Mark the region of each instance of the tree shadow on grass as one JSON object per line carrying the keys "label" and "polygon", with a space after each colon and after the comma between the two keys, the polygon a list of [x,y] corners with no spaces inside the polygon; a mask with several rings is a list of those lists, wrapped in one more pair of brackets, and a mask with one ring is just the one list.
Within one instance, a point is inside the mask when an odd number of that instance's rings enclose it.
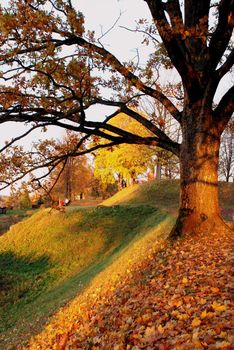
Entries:
{"label": "tree shadow on grass", "polygon": [[45,288],[51,278],[48,273],[51,266],[49,259],[45,256],[36,259],[31,256],[27,257],[20,257],[11,251],[7,251],[0,254],[0,328],[0,332],[3,331],[12,325],[17,319],[20,312],[26,305],[34,300]]}
{"label": "tree shadow on grass", "polygon": [[[105,252],[109,247],[114,247],[120,245],[125,244],[133,239],[140,230],[141,225],[146,221],[149,217],[158,213],[158,209],[154,207],[145,205],[115,205],[113,206],[104,206],[98,207],[86,213],[81,220],[71,228],[71,232],[72,231],[79,234],[79,231],[85,232],[91,235],[98,228],[102,231],[105,238],[105,244],[103,248]],[[104,253],[103,251],[99,253]]]}

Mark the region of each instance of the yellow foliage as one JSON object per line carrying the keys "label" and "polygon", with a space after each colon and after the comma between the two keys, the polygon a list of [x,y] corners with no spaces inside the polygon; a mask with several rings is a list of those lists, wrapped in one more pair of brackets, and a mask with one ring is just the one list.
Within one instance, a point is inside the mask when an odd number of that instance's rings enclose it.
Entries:
{"label": "yellow foliage", "polygon": [[226,306],[224,305],[222,305],[218,303],[215,301],[214,301],[211,306],[212,306],[212,308],[216,311],[221,312],[226,310]]}
{"label": "yellow foliage", "polygon": [[191,325],[194,327],[196,327],[200,325],[201,324],[201,320],[197,317],[195,317],[192,322]]}
{"label": "yellow foliage", "polygon": [[183,276],[182,283],[186,284],[188,281],[188,280],[185,276],[184,278]]}
{"label": "yellow foliage", "polygon": [[203,319],[207,317],[207,312],[205,311],[204,310],[201,314],[201,319]]}
{"label": "yellow foliage", "polygon": [[[153,166],[152,156],[155,154],[155,150],[150,149],[148,146],[144,145],[122,144],[124,145],[115,146],[110,148],[100,149],[96,151],[95,164],[95,169],[94,173],[96,177],[102,181],[102,183],[108,183],[113,184],[116,180],[114,175],[118,174],[126,180],[135,179],[137,176],[146,172],[147,168]],[[120,113],[109,122],[112,126],[118,127],[126,131],[142,137],[150,136],[149,131],[145,127],[135,120],[134,120],[123,113]],[[100,143],[105,143],[107,142],[101,139]]]}
{"label": "yellow foliage", "polygon": [[157,328],[159,333],[162,334],[164,333],[164,327],[160,324]]}

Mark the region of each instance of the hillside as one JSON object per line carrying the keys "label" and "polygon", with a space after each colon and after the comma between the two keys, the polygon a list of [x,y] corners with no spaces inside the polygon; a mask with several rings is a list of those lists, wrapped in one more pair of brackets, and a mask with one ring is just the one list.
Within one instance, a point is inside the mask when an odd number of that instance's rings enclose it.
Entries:
{"label": "hillside", "polygon": [[[104,201],[103,204],[107,205],[128,204],[145,204],[163,207],[163,208],[172,207],[172,208],[176,207],[177,208],[179,204],[179,180],[163,180],[159,182],[155,181],[147,182],[129,187],[123,189],[116,194],[110,198]],[[219,198],[221,206],[230,207],[234,206],[234,183],[219,182]]]}
{"label": "hillside", "polygon": [[[160,182],[154,181],[147,183],[147,182],[140,185],[136,185],[123,189],[116,194],[112,197],[104,201],[102,204],[108,206],[121,204],[122,205],[128,204],[135,205],[151,205],[169,212],[176,215],[179,204],[179,180],[165,180]],[[233,220],[234,208],[234,183],[219,182],[219,197],[221,212],[225,219],[229,221]]]}
{"label": "hillside", "polygon": [[131,243],[146,232],[148,227],[155,226],[166,219],[167,215],[149,206],[141,206],[135,207],[129,206],[125,208],[120,207],[100,208],[67,208],[66,214],[54,210],[44,209],[36,213],[29,218],[15,225],[6,233],[0,237],[0,346],[1,350],[9,343],[13,343],[26,338],[33,333],[37,333],[52,314],[65,303],[72,298],[90,282],[94,276],[107,266]]}
{"label": "hillside", "polygon": [[142,183],[142,184],[129,187],[123,189],[113,196],[109,198],[102,203],[104,205],[133,204],[136,205],[145,204],[163,208],[178,208],[179,202],[179,181],[171,180],[166,180],[158,182],[155,181]]}
{"label": "hillside", "polygon": [[[211,232],[207,235],[182,239],[174,243],[165,240],[173,221],[168,219],[158,225],[148,228],[144,235],[132,244],[104,270],[93,279],[91,284],[68,305],[61,309],[52,319],[43,332],[31,340],[27,348],[32,350],[56,348],[58,350],[75,349],[90,350],[123,350],[127,349],[184,350],[205,349],[212,350],[216,349],[231,350],[234,343],[232,328],[232,307],[231,298],[232,284],[231,275],[233,238],[216,232]],[[159,193],[163,205],[163,189],[153,182],[152,184],[125,189],[102,204],[121,205],[121,196],[124,204],[131,203],[137,207],[137,203],[143,203],[149,192],[153,195]],[[224,207],[233,206],[225,183],[221,189],[221,194]],[[145,195],[144,189],[151,189]],[[174,204],[169,195],[172,208]],[[171,186],[172,193],[177,193]]]}
{"label": "hillside", "polygon": [[[160,337],[168,338],[168,331],[174,333],[173,322],[179,322],[185,338],[191,340],[191,324],[202,323],[203,329],[201,335],[206,333],[212,319],[213,327],[219,327],[221,314],[223,321],[220,330],[221,338],[213,337],[213,343],[230,343],[229,329],[225,325],[229,323],[230,314],[228,297],[230,285],[229,274],[230,239],[216,236],[203,237],[203,242],[181,242],[173,247],[165,240],[175,219],[161,209],[165,208],[173,212],[177,208],[178,194],[178,182],[163,182],[159,184],[153,182],[123,190],[104,202],[97,208],[85,208],[71,207],[64,213],[43,209],[28,219],[12,227],[9,232],[0,237],[0,296],[1,320],[0,349],[8,349],[23,343],[33,334],[42,333],[30,342],[30,349],[68,349],[68,344],[73,349],[112,349],[119,344],[115,349],[127,349],[123,343],[128,334],[132,334],[130,344],[137,347],[140,343],[150,346]],[[221,184],[221,200],[225,208],[232,208],[233,184]],[[157,319],[158,311],[151,305],[157,302],[164,313],[168,315],[168,330],[164,318]],[[56,313],[59,308],[74,298],[69,304]],[[207,312],[209,316],[200,317],[200,312]],[[110,343],[103,338],[103,333],[110,339]],[[191,306],[191,311],[186,310],[187,304]],[[173,349],[169,345],[161,349]],[[198,305],[198,296],[203,304]],[[194,349],[194,341],[189,349]],[[45,323],[49,324],[42,332]]]}

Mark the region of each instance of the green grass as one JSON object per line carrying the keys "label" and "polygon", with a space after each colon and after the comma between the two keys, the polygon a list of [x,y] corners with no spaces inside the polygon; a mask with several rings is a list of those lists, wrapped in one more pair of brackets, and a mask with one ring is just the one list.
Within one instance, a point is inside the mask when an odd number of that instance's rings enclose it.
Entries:
{"label": "green grass", "polygon": [[159,182],[153,181],[148,183],[144,183],[140,185],[133,185],[135,186],[125,188],[113,196],[114,197],[109,198],[103,202],[103,205],[133,204],[136,205],[151,205],[156,207],[165,208],[177,208],[179,204],[179,181],[171,180],[172,181],[166,180]]}
{"label": "green grass", "polygon": [[[164,180],[159,182],[153,181],[148,183],[144,183],[140,185],[135,185],[131,187],[125,188],[110,198],[109,198],[102,203],[105,205],[132,204],[138,205],[141,204],[145,204],[155,206],[162,209],[171,209],[178,208],[179,204],[179,189],[180,187],[179,180]],[[234,207],[234,183],[219,182],[219,198],[221,207]]]}
{"label": "green grass", "polygon": [[14,339],[26,338],[31,334],[39,331],[50,315],[72,298],[95,276],[115,259],[129,244],[143,235],[146,228],[152,227],[165,220],[167,215],[150,206],[128,206],[81,209],[68,208],[67,213],[62,213],[45,209],[36,213],[29,218],[13,226],[7,233],[0,237],[0,309],[2,340],[2,349],[7,338]]}
{"label": "green grass", "polygon": [[0,315],[1,315],[0,332],[4,331],[16,321],[17,321],[18,314],[23,307],[31,302],[43,291],[44,287],[48,284],[49,280],[46,276],[45,272],[49,270],[50,266],[48,259],[43,257],[36,259],[24,257],[18,257],[11,251],[7,251],[0,254],[0,306],[1,310]]}

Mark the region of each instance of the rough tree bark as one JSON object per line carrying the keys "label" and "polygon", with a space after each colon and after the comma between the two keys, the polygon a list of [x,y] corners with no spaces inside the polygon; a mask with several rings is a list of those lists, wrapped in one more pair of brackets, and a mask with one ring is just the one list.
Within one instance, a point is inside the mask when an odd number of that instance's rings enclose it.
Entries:
{"label": "rough tree bark", "polygon": [[218,124],[214,122],[214,118],[211,110],[205,110],[194,118],[194,114],[191,116],[188,115],[186,121],[182,126],[183,141],[181,145],[180,158],[180,167],[181,171],[180,184],[180,203],[179,214],[176,223],[171,232],[170,237],[176,238],[184,234],[198,234],[217,230],[221,232],[231,231],[223,220],[220,215],[218,195],[218,167],[221,132]]}

